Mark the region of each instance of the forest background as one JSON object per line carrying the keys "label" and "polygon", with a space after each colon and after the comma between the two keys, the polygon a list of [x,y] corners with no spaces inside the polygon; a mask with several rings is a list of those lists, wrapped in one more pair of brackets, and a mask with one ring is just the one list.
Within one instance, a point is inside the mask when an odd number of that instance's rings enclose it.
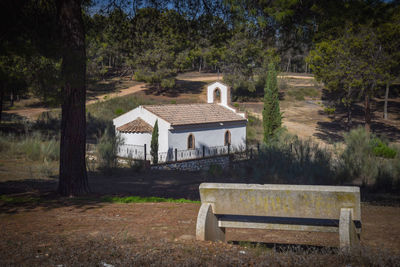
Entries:
{"label": "forest background", "polygon": [[0,65],[1,113],[3,100],[8,99],[12,107],[15,98],[30,95],[40,97],[46,106],[62,106],[60,161],[60,193],[65,195],[87,192],[85,156],[86,122],[85,97],[87,85],[92,81],[117,76],[129,76],[133,79],[147,82],[157,94],[175,87],[178,73],[195,70],[221,73],[225,82],[232,87],[233,100],[245,100],[259,97],[263,95],[268,64],[274,63],[279,71],[313,73],[318,81],[322,81],[331,93],[330,97],[338,104],[347,106],[349,126],[351,122],[351,110],[355,102],[364,99],[365,125],[368,130],[371,121],[370,108],[370,99],[376,95],[384,93],[387,99],[390,86],[399,76],[400,48],[400,1],[370,1],[354,0],[350,1],[286,0],[269,1],[229,0],[169,0],[129,1],[125,0],[103,1],[56,0],[1,1]]}

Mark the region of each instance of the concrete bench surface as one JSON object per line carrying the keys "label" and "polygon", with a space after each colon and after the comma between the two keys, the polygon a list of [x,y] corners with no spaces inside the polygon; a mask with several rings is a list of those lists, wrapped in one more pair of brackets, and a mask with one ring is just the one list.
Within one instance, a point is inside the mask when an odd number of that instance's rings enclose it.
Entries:
{"label": "concrete bench surface", "polygon": [[225,240],[225,227],[242,228],[250,228],[282,230],[340,232],[340,243],[342,248],[353,247],[357,243],[358,237],[357,233],[361,232],[361,221],[360,192],[358,187],[340,186],[279,185],[239,184],[217,183],[202,183],[200,187],[201,207],[199,212],[196,230],[197,240]]}

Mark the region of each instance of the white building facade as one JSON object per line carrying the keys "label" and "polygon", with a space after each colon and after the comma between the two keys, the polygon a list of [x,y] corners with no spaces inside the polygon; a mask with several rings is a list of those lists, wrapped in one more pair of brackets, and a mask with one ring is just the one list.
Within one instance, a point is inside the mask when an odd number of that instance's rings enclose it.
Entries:
{"label": "white building facade", "polygon": [[[229,148],[230,151],[246,149],[246,128],[247,120],[244,113],[239,113],[233,108],[229,106],[230,94],[228,86],[219,82],[214,82],[207,87],[207,103],[195,104],[153,105],[140,106],[114,119],[113,122],[117,132],[122,137],[124,144],[119,147],[119,156],[124,157],[141,157],[145,154],[149,155],[152,132],[156,121],[158,121],[159,133],[158,141],[159,145],[159,162],[215,155],[215,154],[226,153]],[[221,98],[217,104],[216,96]]]}

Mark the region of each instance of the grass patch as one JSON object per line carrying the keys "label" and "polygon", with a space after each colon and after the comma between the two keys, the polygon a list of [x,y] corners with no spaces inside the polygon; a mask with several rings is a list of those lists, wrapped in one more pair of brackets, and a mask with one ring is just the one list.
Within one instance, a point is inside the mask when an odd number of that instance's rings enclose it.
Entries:
{"label": "grass patch", "polygon": [[118,203],[148,203],[146,202],[153,203],[161,202],[180,203],[200,203],[200,201],[196,201],[184,199],[183,198],[177,199],[170,198],[154,197],[142,197],[138,196],[118,197],[106,196],[101,199],[103,202]]}
{"label": "grass patch", "polygon": [[305,100],[306,97],[315,98],[320,96],[320,92],[315,88],[311,87],[306,87],[308,88],[302,88],[290,90],[287,93],[287,95],[291,98],[296,100],[299,101]]}
{"label": "grass patch", "polygon": [[118,97],[112,98],[106,101],[98,102],[87,106],[87,112],[91,114],[93,117],[100,118],[104,120],[108,120],[110,121],[114,118],[139,106],[140,105],[153,104],[153,101],[145,100],[135,95],[127,95],[129,96]]}
{"label": "grass patch", "polygon": [[264,128],[263,130],[262,120],[261,120],[254,116],[250,115],[248,115],[248,123],[246,128],[247,134],[247,140],[248,144],[256,144],[262,142],[263,138],[263,134]]}
{"label": "grass patch", "polygon": [[6,204],[17,204],[32,203],[36,203],[40,201],[40,198],[36,197],[25,197],[23,196],[19,197],[3,195],[0,195],[0,202],[4,202]]}

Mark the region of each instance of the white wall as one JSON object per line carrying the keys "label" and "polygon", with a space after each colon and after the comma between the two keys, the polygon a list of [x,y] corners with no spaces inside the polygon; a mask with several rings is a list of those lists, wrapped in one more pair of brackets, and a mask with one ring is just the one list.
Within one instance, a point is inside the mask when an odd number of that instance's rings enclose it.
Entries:
{"label": "white wall", "polygon": [[[159,152],[168,152],[168,129],[170,128],[170,124],[164,120],[158,117],[141,106],[140,106],[135,109],[128,112],[114,119],[113,123],[116,128],[127,123],[132,121],[139,117],[140,117],[154,128],[155,121],[158,119],[159,133]],[[139,145],[143,145],[141,142],[140,144],[134,143],[130,143],[131,141],[136,143],[136,139],[129,139],[126,144]]]}
{"label": "white wall", "polygon": [[[119,150],[118,155],[122,157],[128,157],[130,151],[133,155],[131,156],[134,158],[142,158],[144,153],[144,148],[141,147],[145,145],[146,143],[147,154],[151,153],[150,152],[151,136],[153,136],[149,133],[120,133],[121,138],[123,139],[124,145],[121,145]],[[139,147],[134,147],[134,146],[138,146]],[[136,157],[139,156],[141,157]]]}
{"label": "white wall", "polygon": [[195,148],[200,148],[205,145],[207,147],[220,146],[224,146],[224,142],[225,134],[226,130],[229,130],[231,134],[231,147],[241,147],[245,148],[246,144],[246,126],[244,125],[242,126],[222,126],[218,128],[206,128],[201,129],[185,130],[169,132],[169,147],[172,149],[187,150],[187,141],[189,134],[193,134],[195,138]]}

